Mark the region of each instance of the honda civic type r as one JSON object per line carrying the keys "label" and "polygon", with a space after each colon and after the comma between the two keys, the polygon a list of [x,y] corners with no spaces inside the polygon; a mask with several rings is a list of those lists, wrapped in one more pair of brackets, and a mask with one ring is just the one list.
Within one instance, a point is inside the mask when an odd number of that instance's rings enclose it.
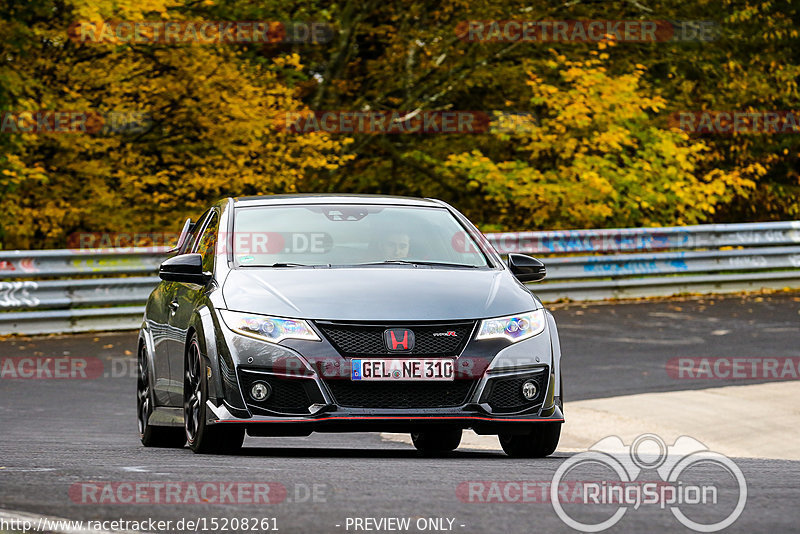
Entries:
{"label": "honda civic type r", "polygon": [[138,342],[138,384],[137,407],[140,436],[144,446],[183,447],[187,442],[195,453],[230,453],[241,447],[245,436],[303,436],[315,432],[382,431],[410,433],[415,448],[430,454],[457,449],[464,429],[499,437],[503,449],[513,457],[544,457],[555,451],[563,422],[560,347],[554,318],[522,282],[542,280],[546,267],[536,258],[510,253],[506,263],[476,228],[450,205],[437,200],[376,196],[281,195],[277,196],[224,199],[211,207],[196,223],[186,221],[178,246],[158,270],[162,280],[148,299]]}

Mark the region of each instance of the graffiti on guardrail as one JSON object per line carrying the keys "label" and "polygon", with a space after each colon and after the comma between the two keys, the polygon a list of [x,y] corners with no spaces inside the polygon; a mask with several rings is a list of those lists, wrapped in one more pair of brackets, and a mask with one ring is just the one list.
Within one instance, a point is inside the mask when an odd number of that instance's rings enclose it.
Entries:
{"label": "graffiti on guardrail", "polygon": [[595,273],[599,272],[611,275],[624,275],[647,274],[681,271],[687,271],[689,268],[686,262],[680,259],[664,261],[653,260],[645,261],[617,262],[607,262],[602,257],[598,258],[592,258],[590,262],[583,266],[584,273]]}
{"label": "graffiti on guardrail", "polygon": [[663,250],[671,248],[690,247],[691,236],[687,233],[658,234],[654,233],[608,232],[600,230],[598,231],[573,231],[487,234],[487,238],[500,254],[517,253],[561,253],[584,252],[609,252],[647,250]]}
{"label": "graffiti on guardrail", "polygon": [[154,270],[159,262],[147,262],[142,257],[130,256],[131,257],[111,258],[106,258],[102,257],[90,259],[84,258],[77,258],[70,260],[70,264],[77,272],[98,272],[109,271],[115,268],[130,268],[145,269],[152,266]]}
{"label": "graffiti on guardrail", "polygon": [[730,237],[731,244],[751,245],[758,244],[767,244],[793,242],[800,242],[800,232],[796,231],[747,231],[745,232],[735,232]]}
{"label": "graffiti on guardrail", "polygon": [[733,266],[738,267],[745,267],[760,268],[767,267],[769,263],[767,259],[763,256],[743,256],[739,257],[732,257],[728,258],[728,263]]}
{"label": "graffiti on guardrail", "polygon": [[[577,230],[525,232],[490,233],[485,236],[499,253],[530,253],[535,254],[591,252],[613,252],[654,251],[684,248],[688,249],[733,246],[794,244],[800,242],[800,225],[794,222],[727,225],[708,225],[704,227]],[[743,226],[750,229],[736,230]]]}
{"label": "graffiti on guardrail", "polygon": [[32,273],[39,272],[33,258],[23,258],[15,261],[4,260],[0,261],[0,273],[7,272],[15,272],[20,271],[28,273]]}
{"label": "graffiti on guardrail", "polygon": [[40,302],[38,298],[30,294],[31,289],[34,291],[39,288],[37,282],[31,281],[24,281],[22,282],[0,282],[0,307],[11,307],[26,306],[33,307],[38,306]]}

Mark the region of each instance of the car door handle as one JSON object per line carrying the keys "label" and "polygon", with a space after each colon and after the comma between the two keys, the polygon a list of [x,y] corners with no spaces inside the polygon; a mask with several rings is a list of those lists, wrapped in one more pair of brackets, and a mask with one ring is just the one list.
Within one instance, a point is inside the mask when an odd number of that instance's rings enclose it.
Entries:
{"label": "car door handle", "polygon": [[180,306],[178,301],[176,300],[172,300],[168,305],[173,314],[178,310],[179,306]]}

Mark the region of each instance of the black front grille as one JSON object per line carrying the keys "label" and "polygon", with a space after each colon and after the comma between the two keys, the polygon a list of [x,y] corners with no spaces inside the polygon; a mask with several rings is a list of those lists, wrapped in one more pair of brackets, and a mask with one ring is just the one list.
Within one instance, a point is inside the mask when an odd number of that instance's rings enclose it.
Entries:
{"label": "black front grille", "polygon": [[[282,378],[269,374],[255,372],[240,368],[239,373],[243,394],[248,407],[255,412],[266,411],[295,414],[309,413],[308,408],[313,402],[309,394],[309,387],[317,389],[314,380],[298,378]],[[259,402],[250,397],[250,389],[255,381],[267,382],[272,389],[272,393],[266,400]]]}
{"label": "black front grille", "polygon": [[328,380],[327,384],[333,395],[336,403],[345,407],[372,408],[439,408],[460,406],[466,403],[475,381],[469,380],[457,380],[450,382],[386,382],[382,381],[364,382],[341,380]]}
{"label": "black front grille", "polygon": [[[539,373],[505,378],[495,378],[489,381],[487,391],[483,395],[484,398],[488,398],[488,402],[494,411],[499,412],[514,412],[533,407],[542,403],[545,394],[546,384],[546,372],[543,371]],[[532,400],[527,400],[522,394],[522,386],[526,381],[532,379],[536,381],[538,392],[536,397]]]}
{"label": "black front grille", "polygon": [[[370,355],[390,355],[400,357],[407,355],[438,356],[457,356],[462,351],[473,331],[474,321],[457,323],[414,325],[374,325],[321,322],[315,323],[335,348],[344,356],[352,357]],[[410,330],[414,333],[415,345],[413,349],[407,352],[390,352],[384,342],[384,332],[391,328],[401,328]]]}

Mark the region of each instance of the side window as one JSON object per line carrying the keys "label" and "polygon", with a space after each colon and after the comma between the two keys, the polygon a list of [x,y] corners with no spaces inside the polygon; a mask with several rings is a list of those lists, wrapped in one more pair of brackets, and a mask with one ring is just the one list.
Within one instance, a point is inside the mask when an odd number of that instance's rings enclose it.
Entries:
{"label": "side window", "polygon": [[186,254],[194,250],[200,232],[204,225],[210,211],[205,211],[200,217],[200,218],[193,222],[186,238],[179,250],[177,254]]}
{"label": "side window", "polygon": [[193,251],[201,254],[203,258],[203,270],[209,272],[213,272],[214,264],[214,259],[216,248],[218,225],[219,218],[217,212],[212,212],[207,219],[206,224],[195,245]]}
{"label": "side window", "polygon": [[194,224],[193,228],[190,234],[187,238],[187,241],[183,248],[181,253],[186,253],[195,252],[202,231],[205,227],[211,213],[211,210],[204,212]]}
{"label": "side window", "polygon": [[[191,219],[187,219],[188,224],[190,225],[182,227],[177,243],[181,245],[179,246],[176,245],[177,254],[185,254],[191,245],[195,235],[194,231],[196,223],[192,223]],[[184,233],[186,234],[184,237]]]}

